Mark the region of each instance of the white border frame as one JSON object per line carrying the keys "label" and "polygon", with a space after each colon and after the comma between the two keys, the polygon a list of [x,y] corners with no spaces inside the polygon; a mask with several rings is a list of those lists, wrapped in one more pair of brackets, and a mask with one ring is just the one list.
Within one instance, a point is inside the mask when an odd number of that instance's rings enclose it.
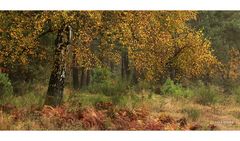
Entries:
{"label": "white border frame", "polygon": [[240,0],[0,0],[0,9],[3,10],[58,10],[240,10]]}
{"label": "white border frame", "polygon": [[[240,10],[240,0],[0,0],[0,10]],[[30,141],[28,140],[41,141],[82,141],[159,141],[157,140],[164,141],[230,141],[239,141],[240,137],[240,131],[213,131],[205,131],[201,132],[197,131],[193,132],[189,131],[170,131],[172,132],[164,131],[138,131],[134,132],[126,131],[72,131],[71,132],[65,131],[0,131],[0,140],[7,141],[13,141],[11,140],[19,141],[23,140]]]}
{"label": "white border frame", "polygon": [[240,135],[238,131],[131,131],[76,131],[27,131],[17,131],[13,132],[9,131],[1,131],[0,136],[1,140],[6,141],[13,141],[11,140],[19,141],[23,140],[30,141],[82,141],[176,141],[231,141],[239,141]]}

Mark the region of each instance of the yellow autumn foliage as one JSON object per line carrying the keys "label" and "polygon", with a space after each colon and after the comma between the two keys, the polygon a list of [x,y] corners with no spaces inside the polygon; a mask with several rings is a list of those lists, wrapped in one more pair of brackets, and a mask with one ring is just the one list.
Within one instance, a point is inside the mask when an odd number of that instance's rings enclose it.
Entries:
{"label": "yellow autumn foliage", "polygon": [[[38,49],[40,36],[46,32],[51,32],[56,33],[62,25],[67,23],[73,27],[73,39],[72,46],[75,50],[78,64],[89,69],[105,63],[103,62],[113,62],[120,65],[122,51],[128,52],[130,67],[135,69],[139,74],[149,80],[154,80],[159,78],[163,75],[168,75],[169,68],[177,70],[177,76],[194,77],[210,72],[213,65],[217,65],[218,61],[212,54],[211,45],[209,41],[204,38],[201,31],[196,31],[187,23],[192,20],[196,20],[197,13],[193,11],[60,11],[18,12],[0,12],[0,30],[1,34],[0,41],[1,48],[0,53],[0,63],[13,63],[17,62],[23,64],[27,64],[30,57],[37,57],[44,58],[46,51],[42,50],[36,54],[36,50]],[[93,48],[93,42],[98,42]]]}

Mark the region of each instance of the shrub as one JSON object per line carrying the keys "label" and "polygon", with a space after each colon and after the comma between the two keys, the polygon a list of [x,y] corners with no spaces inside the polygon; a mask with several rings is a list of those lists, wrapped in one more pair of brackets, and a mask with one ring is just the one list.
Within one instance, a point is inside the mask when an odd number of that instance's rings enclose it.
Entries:
{"label": "shrub", "polygon": [[201,82],[199,82],[199,84],[195,87],[194,91],[196,94],[196,102],[200,103],[198,104],[209,105],[214,104],[220,100],[219,97],[220,99],[218,92],[219,94],[219,91],[217,87],[212,85],[207,86],[205,85]]}
{"label": "shrub", "polygon": [[5,97],[11,96],[13,93],[13,88],[11,83],[7,75],[3,73],[0,73],[0,95],[1,99]]}
{"label": "shrub", "polygon": [[127,89],[128,83],[116,78],[114,78],[112,74],[108,69],[104,68],[96,68],[93,72],[92,80],[92,84],[86,89],[91,93],[99,93],[107,95],[115,95],[122,94],[127,92]]}
{"label": "shrub", "polygon": [[105,68],[102,68],[98,67],[94,69],[92,75],[92,83],[98,83],[96,84],[103,83],[107,83],[112,79],[112,75],[113,75],[111,71],[109,69]]}
{"label": "shrub", "polygon": [[166,95],[172,95],[178,97],[190,98],[191,97],[194,95],[192,90],[188,88],[184,88],[179,84],[174,84],[174,83],[171,79],[167,79],[166,81],[161,88],[161,92]]}
{"label": "shrub", "polygon": [[182,88],[180,85],[174,84],[174,83],[171,79],[167,79],[165,83],[163,85],[161,89],[162,93],[165,94],[176,94],[180,92]]}

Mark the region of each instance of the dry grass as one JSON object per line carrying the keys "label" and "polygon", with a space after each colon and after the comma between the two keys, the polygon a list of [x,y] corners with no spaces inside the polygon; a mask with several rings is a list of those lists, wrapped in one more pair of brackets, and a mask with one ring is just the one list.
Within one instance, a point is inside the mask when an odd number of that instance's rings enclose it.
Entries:
{"label": "dry grass", "polygon": [[[230,96],[221,102],[210,105],[202,105],[191,99],[168,96],[157,95],[147,91],[142,91],[137,94],[135,92],[133,95],[138,97],[128,97],[114,103],[112,98],[108,96],[96,95],[85,93],[76,94],[80,98],[74,98],[75,101],[69,101],[69,99],[74,93],[71,89],[67,88],[65,92],[64,104],[60,107],[55,108],[49,107],[42,107],[38,105],[26,105],[26,107],[18,107],[11,105],[2,105],[0,108],[0,130],[240,130],[240,108],[238,103],[234,101],[234,98]],[[42,90],[46,91],[45,87],[38,86],[39,91]],[[32,103],[39,103],[34,101],[34,97],[31,97]],[[17,98],[20,100],[27,100],[24,98]],[[72,103],[76,102],[80,103],[75,105]],[[21,106],[21,101],[17,101],[20,103]]]}
{"label": "dry grass", "polygon": [[[207,105],[209,106],[199,104],[193,101],[185,99],[176,99],[172,97],[154,96],[156,97],[152,99],[155,101],[151,103],[152,107],[151,114],[155,115],[166,114],[177,119],[177,118],[181,118],[185,117],[189,123],[193,125],[197,124],[202,126],[202,129],[206,129],[210,126],[212,125],[216,126],[218,130],[239,130],[240,128],[240,107],[233,102],[235,101],[230,100],[226,103],[221,103],[213,105]],[[200,115],[195,115],[197,116],[195,120],[193,120],[185,113],[186,109],[189,109],[193,111],[198,111]]]}

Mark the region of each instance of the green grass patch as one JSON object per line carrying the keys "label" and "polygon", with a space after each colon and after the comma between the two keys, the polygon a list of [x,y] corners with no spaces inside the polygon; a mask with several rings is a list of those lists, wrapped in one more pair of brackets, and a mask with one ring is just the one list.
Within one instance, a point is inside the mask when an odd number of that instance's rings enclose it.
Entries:
{"label": "green grass patch", "polygon": [[111,100],[112,99],[108,96],[102,94],[98,94],[84,93],[78,93],[71,95],[67,101],[71,106],[72,108],[76,108],[77,109],[83,107],[94,107],[96,103],[101,102],[110,102]]}
{"label": "green grass patch", "polygon": [[201,114],[200,110],[192,107],[188,107],[190,108],[184,108],[182,111],[182,112],[187,114],[188,118],[192,120],[193,121],[197,121],[197,118],[198,120]]}
{"label": "green grass patch", "polygon": [[31,106],[39,107],[43,106],[44,100],[45,100],[45,96],[44,96],[40,94],[36,94],[33,92],[29,92],[29,93],[19,96],[9,96],[4,98],[1,102],[1,104],[10,104],[17,107],[18,108],[31,108]]}
{"label": "green grass patch", "polygon": [[221,92],[219,91],[218,87],[217,87],[213,85],[209,85],[207,86],[202,83],[200,83],[192,89],[194,89],[195,96],[196,94],[195,98],[196,102],[203,105],[207,105],[216,104],[216,103],[221,101],[221,95],[220,97]]}

